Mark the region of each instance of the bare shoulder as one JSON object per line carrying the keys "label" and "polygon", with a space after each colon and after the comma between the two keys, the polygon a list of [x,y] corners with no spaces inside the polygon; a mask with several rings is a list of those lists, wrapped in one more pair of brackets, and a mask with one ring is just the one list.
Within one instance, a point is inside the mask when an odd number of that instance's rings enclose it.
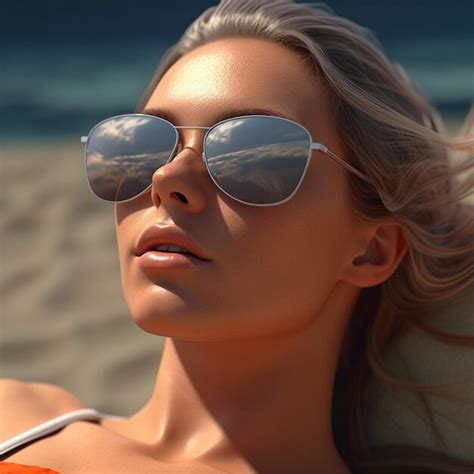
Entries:
{"label": "bare shoulder", "polygon": [[7,439],[36,425],[75,409],[86,408],[84,404],[75,396],[64,388],[49,383],[27,382],[9,378],[2,378],[0,381],[0,408],[3,414],[7,412],[8,416],[3,416],[0,425],[0,441]]}
{"label": "bare shoulder", "polygon": [[[92,423],[79,421],[70,424],[57,434],[40,439],[8,457],[7,462],[34,465],[46,466],[59,472],[67,472],[84,473],[99,472],[104,474],[117,472],[117,465],[121,466],[123,472],[146,473],[155,472],[175,474],[191,473],[196,474],[214,474],[222,471],[198,462],[176,463],[163,462],[145,453],[142,445]],[[49,419],[75,409],[86,408],[74,395],[59,386],[43,383],[25,382],[13,379],[0,379],[0,409],[2,413],[0,420],[0,442]],[[10,416],[2,416],[7,412]]]}

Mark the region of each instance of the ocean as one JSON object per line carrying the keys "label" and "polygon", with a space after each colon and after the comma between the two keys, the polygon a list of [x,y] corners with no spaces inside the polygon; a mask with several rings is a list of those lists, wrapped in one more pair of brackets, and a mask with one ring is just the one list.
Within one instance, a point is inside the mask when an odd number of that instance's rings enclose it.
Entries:
{"label": "ocean", "polygon": [[[9,5],[0,25],[0,54],[3,72],[0,77],[0,140],[4,142],[37,140],[85,135],[96,122],[113,115],[132,112],[151,78],[162,55],[180,36],[189,23],[203,11],[217,2],[152,2],[142,0],[133,3],[122,1],[94,3],[90,0],[72,4],[50,0],[43,2],[19,1]],[[390,59],[403,65],[423,93],[446,119],[461,120],[474,100],[474,8],[472,2],[461,0],[451,1],[448,8],[445,1],[375,1],[353,2],[338,0],[324,4],[329,8],[371,29],[383,46]]]}

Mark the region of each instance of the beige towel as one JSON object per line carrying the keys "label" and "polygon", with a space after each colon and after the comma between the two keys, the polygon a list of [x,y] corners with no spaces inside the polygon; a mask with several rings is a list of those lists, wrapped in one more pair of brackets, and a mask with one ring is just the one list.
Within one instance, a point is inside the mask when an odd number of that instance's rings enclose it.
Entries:
{"label": "beige towel", "polygon": [[[369,406],[366,428],[370,445],[375,446],[390,444],[406,444],[435,449],[458,458],[474,462],[474,358],[472,349],[461,346],[448,345],[436,340],[422,332],[411,331],[386,350],[384,357],[386,364],[398,374],[419,383],[448,383],[466,379],[463,384],[450,386],[448,395],[418,394],[405,390],[386,387],[373,379],[369,384]],[[474,336],[474,293],[469,293],[450,307],[449,311],[438,312],[427,322],[434,327],[462,335]]]}

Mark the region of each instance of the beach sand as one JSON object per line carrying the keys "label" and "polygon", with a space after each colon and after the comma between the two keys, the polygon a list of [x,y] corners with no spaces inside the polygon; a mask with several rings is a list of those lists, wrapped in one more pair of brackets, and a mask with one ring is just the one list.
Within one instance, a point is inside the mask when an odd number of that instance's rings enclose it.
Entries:
{"label": "beach sand", "polygon": [[[122,290],[117,246],[115,237],[113,204],[100,201],[92,195],[85,178],[83,156],[84,145],[76,138],[1,145],[0,237],[0,377],[27,381],[52,383],[71,391],[89,407],[114,414],[129,416],[140,408],[151,396],[165,338],[147,333],[135,325],[127,307]],[[450,130],[455,130],[457,124],[450,124]]]}
{"label": "beach sand", "polygon": [[151,395],[161,355],[164,338],[146,333],[135,325],[129,313],[122,290],[117,245],[115,235],[113,205],[96,199],[90,191],[85,178],[83,156],[84,145],[75,140],[55,140],[26,144],[4,145],[1,150],[0,297],[0,377],[60,385],[73,393],[89,407],[114,414],[128,416],[140,408]]}

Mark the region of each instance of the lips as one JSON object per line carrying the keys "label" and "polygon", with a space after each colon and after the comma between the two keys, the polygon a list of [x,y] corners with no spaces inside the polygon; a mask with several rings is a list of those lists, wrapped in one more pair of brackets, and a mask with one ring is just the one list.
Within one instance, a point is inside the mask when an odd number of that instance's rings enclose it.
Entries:
{"label": "lips", "polygon": [[179,227],[173,226],[165,226],[153,225],[145,230],[139,237],[135,250],[135,255],[140,256],[149,251],[154,250],[155,246],[166,244],[181,247],[194,256],[202,260],[210,261],[210,259],[206,253],[201,249],[197,243],[182,231]]}

